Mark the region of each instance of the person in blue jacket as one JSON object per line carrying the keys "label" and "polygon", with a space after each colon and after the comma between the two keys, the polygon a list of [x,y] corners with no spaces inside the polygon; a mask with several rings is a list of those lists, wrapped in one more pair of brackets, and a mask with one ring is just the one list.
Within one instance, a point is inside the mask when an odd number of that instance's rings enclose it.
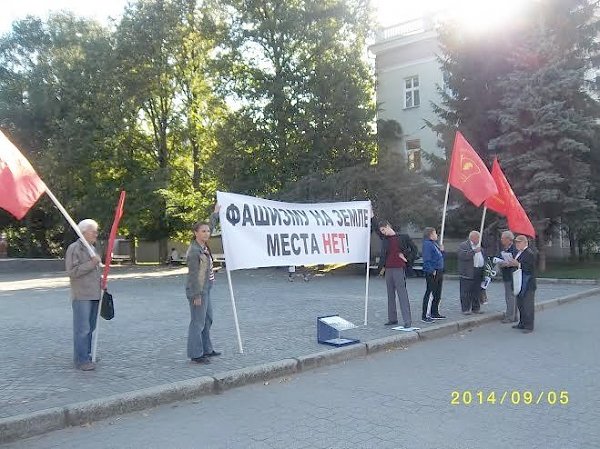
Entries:
{"label": "person in blue jacket", "polygon": [[431,322],[437,319],[442,319],[447,318],[439,313],[439,305],[441,297],[444,267],[444,253],[443,246],[437,243],[438,236],[435,229],[427,226],[424,230],[422,249],[423,265],[423,269],[426,279],[426,291],[423,298],[422,311],[422,322]]}

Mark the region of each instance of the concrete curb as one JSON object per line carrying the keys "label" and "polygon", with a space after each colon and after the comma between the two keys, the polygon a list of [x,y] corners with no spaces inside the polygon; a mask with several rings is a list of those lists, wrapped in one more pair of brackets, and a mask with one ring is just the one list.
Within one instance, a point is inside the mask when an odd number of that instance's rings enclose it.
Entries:
{"label": "concrete curb", "polygon": [[298,365],[300,371],[304,371],[317,368],[322,366],[334,364],[346,361],[358,357],[362,357],[367,355],[367,348],[366,343],[361,343],[363,342],[349,346],[341,347],[296,358]]}
{"label": "concrete curb", "polygon": [[214,377],[216,392],[222,392],[227,390],[233,388],[249,384],[268,380],[274,378],[296,373],[298,370],[298,361],[295,359],[283,359],[283,360],[225,372],[217,374]]}
{"label": "concrete curb", "polygon": [[[405,348],[417,342],[447,336],[484,324],[497,321],[504,315],[500,312],[472,316],[455,321],[442,322],[413,333],[400,333],[348,346],[297,357],[221,373],[212,376],[205,376],[98,399],[0,419],[0,444],[30,437],[72,426],[85,424],[119,415],[142,410],[174,402],[222,392],[234,388],[342,362],[380,352]],[[535,307],[536,311],[548,309],[600,293],[600,286],[589,290],[539,303]]]}

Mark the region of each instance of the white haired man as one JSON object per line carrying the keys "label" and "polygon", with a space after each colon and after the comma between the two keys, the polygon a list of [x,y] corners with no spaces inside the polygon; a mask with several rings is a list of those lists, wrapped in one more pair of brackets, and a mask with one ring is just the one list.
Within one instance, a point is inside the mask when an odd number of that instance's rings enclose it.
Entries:
{"label": "white haired man", "polygon": [[[75,367],[84,371],[90,371],[96,369],[91,357],[92,335],[96,325],[101,287],[100,258],[96,253],[92,256],[82,240],[78,239],[68,247],[65,258],[66,270],[70,279],[73,321],[74,361]],[[95,244],[98,234],[98,225],[94,220],[86,219],[80,222],[78,226],[86,241],[91,245]]]}

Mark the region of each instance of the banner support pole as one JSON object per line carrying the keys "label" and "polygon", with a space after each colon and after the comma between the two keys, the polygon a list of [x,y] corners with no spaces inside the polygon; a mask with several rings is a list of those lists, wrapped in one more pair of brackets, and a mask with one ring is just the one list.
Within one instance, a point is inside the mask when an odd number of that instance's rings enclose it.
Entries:
{"label": "banner support pole", "polygon": [[371,221],[369,218],[368,233],[368,239],[366,261],[366,266],[365,289],[365,301],[364,322],[364,326],[367,326],[368,322],[368,307],[369,291],[370,269],[370,254],[371,232]]}
{"label": "banner support pole", "polygon": [[226,265],[226,271],[227,275],[231,301],[236,331],[239,350],[240,354],[243,354],[243,348],[241,336],[240,331],[236,305],[234,295],[230,271]]}

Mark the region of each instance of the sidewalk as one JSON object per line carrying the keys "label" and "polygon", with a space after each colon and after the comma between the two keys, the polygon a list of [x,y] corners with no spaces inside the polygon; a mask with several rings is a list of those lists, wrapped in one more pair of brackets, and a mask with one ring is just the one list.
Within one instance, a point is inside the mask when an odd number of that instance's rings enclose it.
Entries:
{"label": "sidewalk", "polygon": [[[72,369],[71,311],[68,296],[68,284],[62,273],[42,280],[25,280],[9,281],[6,276],[0,276],[0,334],[3,344],[0,348],[0,419],[134,391],[205,376],[220,376],[230,371],[288,359],[295,359],[331,349],[316,343],[316,316],[337,314],[361,326],[364,314],[364,276],[345,274],[329,274],[306,283],[300,278],[289,284],[286,269],[249,270],[232,273],[245,354],[238,354],[226,276],[218,273],[213,298],[215,322],[212,333],[215,348],[224,352],[209,366],[191,365],[186,359],[186,336],[189,312],[184,294],[185,269],[120,271],[109,286],[115,297],[116,317],[112,322],[100,322],[99,367],[95,372],[83,372]],[[387,320],[385,281],[373,277],[370,283],[369,324],[348,332],[363,342],[401,334],[382,325]],[[458,280],[445,280],[441,310],[448,318],[445,322],[463,320],[458,299]],[[591,290],[589,285],[540,284],[536,295],[538,303]],[[408,279],[408,285],[414,325],[424,328],[433,326],[419,322],[421,299],[425,288],[423,279]],[[494,281],[488,292],[489,304],[482,306],[486,313],[476,319],[504,310],[503,285]]]}

